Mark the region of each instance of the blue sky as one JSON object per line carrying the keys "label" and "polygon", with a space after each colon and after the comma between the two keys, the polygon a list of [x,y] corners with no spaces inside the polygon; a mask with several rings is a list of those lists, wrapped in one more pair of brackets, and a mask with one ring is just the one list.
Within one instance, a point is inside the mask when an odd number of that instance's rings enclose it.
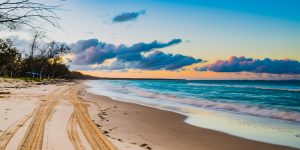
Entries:
{"label": "blue sky", "polygon": [[[284,58],[290,58],[300,60],[300,55],[296,56],[300,48],[300,11],[297,7],[300,6],[300,2],[295,0],[267,0],[263,1],[255,0],[250,1],[224,0],[213,0],[209,1],[199,0],[166,0],[162,1],[154,0],[142,0],[138,1],[134,0],[93,0],[87,1],[76,0],[72,1],[66,1],[64,7],[70,10],[62,13],[62,24],[67,33],[60,34],[52,37],[62,40],[66,39],[70,42],[86,38],[98,38],[104,41],[117,44],[131,44],[143,41],[148,42],[155,40],[166,41],[175,38],[180,38],[187,41],[169,51],[176,53],[180,52],[187,55],[195,55],[199,57],[205,57],[209,60],[227,58],[232,55],[245,55],[258,58],[268,57],[281,59]],[[112,24],[111,19],[116,15],[123,12],[131,12],[145,10],[147,15],[142,16],[135,21],[121,24]],[[215,57],[215,53],[220,53],[219,57]],[[61,36],[64,34],[70,36]]]}
{"label": "blue sky", "polygon": [[297,0],[254,0],[249,1],[233,0],[209,0],[211,1],[203,0],[166,0],[165,2],[177,4],[182,5],[192,5],[196,6],[213,8],[217,9],[230,11],[234,11],[237,13],[247,13],[257,15],[270,17],[279,18],[286,20],[295,21],[299,21],[300,19],[300,10],[298,9],[300,5],[300,2]]}
{"label": "blue sky", "polygon": [[[142,41],[146,41],[159,40],[166,41],[173,38],[181,38],[190,42],[181,44],[171,51],[198,56],[206,55],[207,59],[214,59],[216,55],[207,51],[217,52],[221,54],[221,58],[226,58],[232,55],[248,55],[256,57],[291,58],[300,59],[295,53],[300,49],[299,43],[300,39],[300,13],[298,8],[300,2],[290,0],[286,1],[273,1],[269,0],[262,2],[255,0],[248,2],[241,2],[234,0],[215,0],[209,1],[197,0],[157,1],[153,1],[139,0],[141,1],[129,0],[97,1],[83,1],[73,4],[78,10],[82,10],[81,15],[91,27],[83,30],[90,30],[96,35],[91,35],[108,42],[119,44],[121,43],[130,44]],[[140,10],[146,10],[147,14],[136,21],[122,24],[110,24],[111,18],[118,13],[129,11],[138,11]],[[76,14],[76,11],[72,11],[72,15]],[[271,56],[267,56],[272,52]]]}
{"label": "blue sky", "polygon": [[[97,39],[102,42],[110,43],[115,45],[124,44],[128,46],[141,42],[150,43],[156,40],[166,43],[173,39],[182,39],[181,43],[175,46],[165,47],[162,51],[166,53],[175,54],[181,54],[187,56],[192,56],[198,59],[207,60],[210,64],[220,59],[226,60],[232,56],[244,56],[248,58],[259,59],[269,58],[272,59],[287,59],[300,60],[300,1],[296,0],[253,0],[249,1],[229,0],[121,0],[68,0],[64,1],[56,0],[51,0],[52,4],[63,3],[62,8],[67,11],[61,11],[57,14],[62,18],[61,23],[62,29],[53,28],[46,26],[49,40],[55,40],[69,43],[74,43],[80,40]],[[114,23],[113,18],[123,13],[141,12],[145,10],[145,14],[141,15],[136,19],[131,20],[127,22]],[[25,37],[25,33],[20,35]]]}

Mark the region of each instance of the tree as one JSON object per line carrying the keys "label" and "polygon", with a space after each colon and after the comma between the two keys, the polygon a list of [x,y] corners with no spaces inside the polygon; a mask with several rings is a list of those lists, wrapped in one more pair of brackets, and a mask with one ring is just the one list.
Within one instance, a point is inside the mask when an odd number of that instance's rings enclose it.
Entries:
{"label": "tree", "polygon": [[62,57],[70,52],[70,48],[67,45],[58,43],[53,41],[48,44],[45,46],[47,47],[42,50],[41,49],[41,53],[38,57],[40,61],[40,63],[42,67],[40,71],[40,74],[45,74],[43,75],[49,78],[59,77],[64,75],[69,72],[68,69],[64,63]]}
{"label": "tree", "polygon": [[32,42],[30,46],[30,50],[28,60],[29,58],[29,62],[28,64],[31,69],[32,76],[34,77],[35,76],[34,72],[35,74],[35,68],[36,62],[35,58],[36,59],[35,55],[37,51],[39,51],[40,48],[38,42],[39,39],[44,37],[45,35],[45,33],[43,32],[35,31],[34,33]]}
{"label": "tree", "polygon": [[65,44],[58,43],[53,41],[48,44],[46,44],[43,46],[37,46],[39,44],[37,40],[32,40],[35,41],[31,45],[31,47],[36,47],[34,51],[30,51],[28,56],[24,58],[24,64],[26,72],[29,72],[34,75],[39,74],[40,78],[54,78],[63,76],[69,73],[69,71],[63,60],[63,56],[69,53],[70,52],[70,48]]}
{"label": "tree", "polygon": [[[0,39],[0,76],[20,77],[23,76],[23,77],[28,76],[28,72],[35,75],[35,78],[39,73],[40,79],[49,78],[47,79],[60,78],[64,77],[70,74],[68,68],[64,63],[63,57],[70,52],[70,48],[65,44],[54,42],[54,41],[49,43],[44,46],[39,46],[34,52],[30,52],[30,54],[24,57],[21,57],[21,53],[14,47],[12,42],[8,39],[9,40],[4,40]],[[39,42],[34,40],[37,46]]]}
{"label": "tree", "polygon": [[66,54],[70,53],[70,48],[65,44],[61,44],[53,41],[48,44],[48,48],[49,47],[46,52],[47,54],[46,58],[47,58],[48,65],[48,69],[47,70],[49,71],[48,75],[50,78],[59,77],[60,77],[68,73],[69,73],[69,71],[65,64],[64,64],[62,56],[66,55]]}
{"label": "tree", "polygon": [[0,2],[0,24],[2,27],[6,27],[10,29],[16,29],[19,25],[23,25],[28,26],[35,29],[40,28],[39,25],[41,21],[45,21],[56,27],[59,27],[58,22],[59,18],[54,11],[59,10],[59,6],[51,6],[31,0],[0,0],[4,2]]}
{"label": "tree", "polygon": [[28,73],[33,75],[34,78],[38,73],[41,79],[46,77],[51,78],[62,77],[69,73],[67,66],[62,62],[62,56],[70,52],[70,49],[64,44],[52,42],[43,47],[40,45],[39,40],[45,36],[45,33],[40,30],[40,26],[45,21],[56,27],[59,27],[58,22],[59,18],[55,13],[56,10],[60,10],[60,6],[50,6],[40,2],[36,0],[0,0],[0,32],[3,27],[13,30],[23,25],[28,26],[34,29],[34,33],[33,40],[31,44],[27,56],[25,53],[25,57],[22,57],[21,53],[15,48],[10,40],[0,40],[0,76],[9,76],[13,77],[20,76],[27,76]]}
{"label": "tree", "polygon": [[7,76],[14,77],[20,73],[19,67],[21,63],[21,55],[16,48],[15,48],[10,40],[4,40],[0,39],[0,75],[3,76]]}

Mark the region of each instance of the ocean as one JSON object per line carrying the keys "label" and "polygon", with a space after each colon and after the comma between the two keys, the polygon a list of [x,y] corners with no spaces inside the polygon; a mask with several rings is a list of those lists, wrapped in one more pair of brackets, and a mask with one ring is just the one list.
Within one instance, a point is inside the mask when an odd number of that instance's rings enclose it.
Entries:
{"label": "ocean", "polygon": [[187,116],[186,123],[196,126],[224,132],[233,135],[249,139],[270,143],[300,148],[300,81],[254,81],[238,80],[234,81],[226,80],[93,80],[85,83],[89,86],[88,91],[94,94],[104,95],[116,100],[140,104],[181,114]]}

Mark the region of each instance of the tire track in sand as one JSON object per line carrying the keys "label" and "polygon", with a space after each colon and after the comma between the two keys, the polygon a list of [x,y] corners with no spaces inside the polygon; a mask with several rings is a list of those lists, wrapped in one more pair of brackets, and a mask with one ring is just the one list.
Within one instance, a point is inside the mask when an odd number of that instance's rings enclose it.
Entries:
{"label": "tire track in sand", "polygon": [[45,100],[37,109],[37,110],[34,115],[31,123],[27,130],[25,135],[18,149],[21,150],[31,150],[42,149],[43,140],[45,125],[46,122],[53,110],[59,101],[60,98],[63,98],[64,93],[66,92],[66,88],[63,88],[58,91],[55,91],[50,93],[46,96]]}
{"label": "tire track in sand", "polygon": [[[84,135],[92,148],[92,149],[97,150],[115,150],[115,148],[101,132],[102,132],[91,120],[87,110],[86,104],[79,100],[78,96],[78,92],[77,90],[73,88],[70,92],[69,98],[72,103],[74,107],[74,115],[77,119],[79,125]],[[73,142],[71,138],[71,140],[73,143],[75,148],[78,147],[78,140],[77,142]],[[71,137],[76,137],[75,132],[68,136]],[[73,131],[77,132],[76,130]]]}
{"label": "tire track in sand", "polygon": [[82,143],[80,139],[80,137],[77,131],[77,129],[78,121],[75,113],[73,112],[69,120],[68,125],[68,134],[69,138],[76,150],[84,150],[84,148]]}
{"label": "tire track in sand", "polygon": [[32,117],[33,113],[34,112],[30,113],[14,123],[7,128],[0,137],[0,150],[4,150],[5,149],[12,138],[23,125]]}

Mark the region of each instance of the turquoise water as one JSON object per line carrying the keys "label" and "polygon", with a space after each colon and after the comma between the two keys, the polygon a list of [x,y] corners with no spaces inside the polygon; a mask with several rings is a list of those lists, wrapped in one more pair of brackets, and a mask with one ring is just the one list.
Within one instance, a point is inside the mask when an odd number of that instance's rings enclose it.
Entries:
{"label": "turquoise water", "polygon": [[203,80],[199,81],[179,80],[97,80],[86,82],[90,87],[90,91],[94,93],[108,96],[118,100],[136,103],[166,110],[182,114],[187,116],[185,122],[196,126],[212,129],[247,138],[265,142],[296,147],[300,148],[300,81],[211,81]]}

